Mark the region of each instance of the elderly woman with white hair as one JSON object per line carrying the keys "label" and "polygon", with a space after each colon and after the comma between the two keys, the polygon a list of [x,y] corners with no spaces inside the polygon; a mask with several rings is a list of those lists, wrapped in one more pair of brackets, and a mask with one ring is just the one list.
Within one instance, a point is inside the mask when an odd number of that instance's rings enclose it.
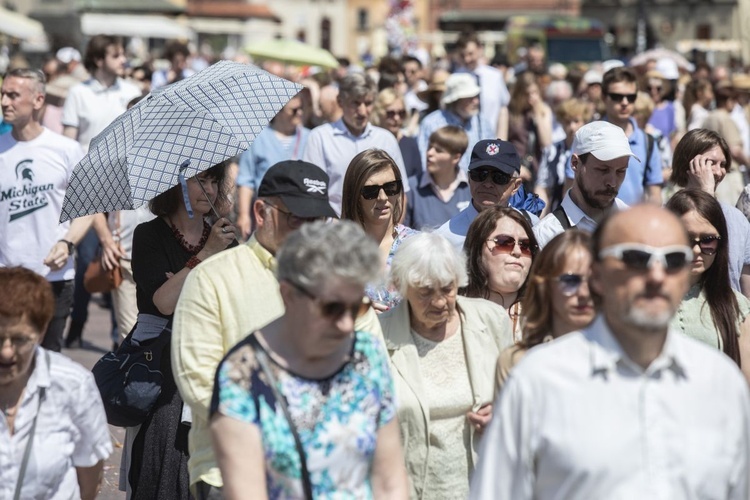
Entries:
{"label": "elderly woman with white hair", "polygon": [[436,233],[420,233],[405,240],[396,252],[391,265],[391,281],[405,299],[399,305],[380,316],[394,380],[401,436],[405,451],[406,470],[411,479],[411,498],[466,498],[469,490],[469,478],[476,462],[479,437],[490,420],[494,393],[493,376],[498,355],[506,347],[512,345],[512,328],[508,316],[501,307],[487,300],[457,296],[458,288],[466,285],[465,257],[448,241]]}

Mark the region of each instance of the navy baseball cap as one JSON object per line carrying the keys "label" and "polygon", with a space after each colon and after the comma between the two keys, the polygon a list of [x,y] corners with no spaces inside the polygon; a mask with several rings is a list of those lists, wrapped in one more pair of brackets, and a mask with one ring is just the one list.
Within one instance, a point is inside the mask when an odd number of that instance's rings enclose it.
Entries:
{"label": "navy baseball cap", "polygon": [[468,169],[471,170],[484,166],[494,168],[508,174],[520,173],[520,158],[514,146],[509,142],[498,139],[493,140],[482,140],[478,141],[472,150],[470,161]]}

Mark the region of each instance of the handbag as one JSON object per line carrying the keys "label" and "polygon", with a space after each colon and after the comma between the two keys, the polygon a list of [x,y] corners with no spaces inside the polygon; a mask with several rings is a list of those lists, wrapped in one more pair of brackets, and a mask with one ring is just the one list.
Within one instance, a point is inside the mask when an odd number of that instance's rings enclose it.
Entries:
{"label": "handbag", "polygon": [[295,447],[300,459],[301,477],[303,488],[306,500],[313,500],[312,486],[306,462],[306,457],[304,449],[288,409],[285,396],[280,393],[277,387],[276,379],[268,363],[268,358],[266,352],[261,346],[257,338],[257,331],[249,337],[249,342],[255,353],[256,357],[267,380],[267,384],[271,389],[277,402],[281,409],[286,419],[295,442]]}
{"label": "handbag", "polygon": [[84,287],[88,293],[104,293],[109,292],[119,287],[122,281],[122,273],[120,267],[116,267],[110,270],[105,270],[102,264],[100,252],[89,264],[84,274],[83,281]]}
{"label": "handbag", "polygon": [[108,423],[120,427],[130,427],[142,424],[150,414],[161,393],[164,377],[160,369],[165,348],[169,345],[171,338],[169,319],[140,313],[136,325],[116,351],[105,354],[94,366],[92,370],[96,384],[100,392]]}

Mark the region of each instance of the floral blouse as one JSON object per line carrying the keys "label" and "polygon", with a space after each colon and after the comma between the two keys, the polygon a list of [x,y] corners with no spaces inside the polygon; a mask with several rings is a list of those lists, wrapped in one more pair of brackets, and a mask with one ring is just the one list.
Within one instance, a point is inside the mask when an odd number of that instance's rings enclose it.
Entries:
{"label": "floral blouse", "polygon": [[[376,337],[368,333],[356,332],[351,358],[339,371],[327,379],[317,380],[305,378],[285,370],[268,358],[280,391],[286,398],[289,411],[304,447],[314,498],[372,498],[370,474],[379,429],[391,421],[396,414],[392,381],[384,348]],[[263,442],[268,495],[270,499],[303,497],[300,461],[288,423],[270,388],[248,337],[232,349],[218,367],[210,414],[220,411],[223,415],[259,426]]]}
{"label": "floral blouse", "polygon": [[[394,289],[389,287],[387,283],[373,283],[366,286],[365,292],[368,298],[373,302],[378,302],[385,305],[390,309],[396,306],[402,299],[401,295]],[[386,274],[390,271],[391,264],[394,254],[403,241],[410,236],[420,232],[401,224],[398,224],[394,227],[395,237],[386,261]]]}

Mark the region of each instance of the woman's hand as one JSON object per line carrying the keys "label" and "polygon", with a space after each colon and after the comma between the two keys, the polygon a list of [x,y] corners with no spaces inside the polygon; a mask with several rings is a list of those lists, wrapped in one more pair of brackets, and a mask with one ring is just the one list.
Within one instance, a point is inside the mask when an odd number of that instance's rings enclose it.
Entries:
{"label": "woman's hand", "polygon": [[480,408],[477,412],[467,412],[467,418],[472,426],[477,432],[482,433],[491,420],[492,416],[492,404],[486,404]]}
{"label": "woman's hand", "polygon": [[120,244],[112,239],[102,243],[102,249],[101,262],[104,269],[108,271],[113,269],[119,267],[119,261],[125,254]]}
{"label": "woman's hand", "polygon": [[715,180],[713,170],[713,161],[703,155],[697,154],[689,163],[689,168],[687,173],[688,179],[688,187],[697,188],[709,194],[713,195],[715,190]]}
{"label": "woman's hand", "polygon": [[199,253],[198,257],[203,260],[225,249],[236,239],[235,228],[227,218],[221,218],[212,227],[208,238],[203,248]]}

